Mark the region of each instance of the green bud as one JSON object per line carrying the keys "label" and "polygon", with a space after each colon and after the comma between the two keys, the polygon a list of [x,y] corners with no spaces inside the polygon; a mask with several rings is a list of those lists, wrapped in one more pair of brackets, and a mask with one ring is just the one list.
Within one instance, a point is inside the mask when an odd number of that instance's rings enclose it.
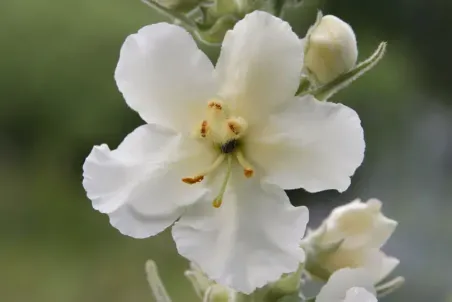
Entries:
{"label": "green bud", "polygon": [[217,284],[212,284],[207,290],[204,297],[203,302],[234,302],[235,300],[234,295],[235,295],[233,291],[227,288]]}
{"label": "green bud", "polygon": [[225,35],[228,30],[233,28],[236,23],[239,19],[232,15],[227,15],[222,17],[215,21],[212,25],[198,24],[198,28],[195,32],[199,40],[200,40],[206,44],[211,45],[217,45],[221,44]]}
{"label": "green bud", "polygon": [[192,10],[198,6],[202,1],[203,0],[154,0],[155,2],[168,9],[171,10],[179,12],[188,12]]}

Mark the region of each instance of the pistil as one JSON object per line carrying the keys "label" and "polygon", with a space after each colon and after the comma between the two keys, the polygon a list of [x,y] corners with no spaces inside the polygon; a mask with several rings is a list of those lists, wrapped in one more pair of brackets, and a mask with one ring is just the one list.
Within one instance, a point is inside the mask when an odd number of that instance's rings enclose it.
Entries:
{"label": "pistil", "polygon": [[212,203],[213,207],[218,208],[222,205],[224,193],[225,193],[231,174],[232,168],[232,157],[230,156],[228,156],[227,169],[225,176],[225,177],[221,186],[219,194],[217,196]]}

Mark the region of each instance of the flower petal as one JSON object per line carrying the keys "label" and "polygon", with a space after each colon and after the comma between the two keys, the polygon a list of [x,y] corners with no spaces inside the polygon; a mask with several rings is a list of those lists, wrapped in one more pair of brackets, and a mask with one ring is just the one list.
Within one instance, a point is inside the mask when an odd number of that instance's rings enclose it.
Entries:
{"label": "flower petal", "polygon": [[363,264],[362,267],[370,274],[374,281],[374,283],[378,283],[388,276],[399,264],[399,260],[396,258],[388,256],[383,252],[377,249],[369,249],[364,252]]}
{"label": "flower petal", "polygon": [[213,208],[210,201],[193,205],[173,227],[173,234],[179,253],[200,266],[210,279],[244,293],[250,293],[256,289],[276,280],[284,273],[294,272],[297,268],[300,262],[304,261],[304,251],[298,247],[303,236],[308,219],[308,211],[306,207],[293,207],[284,191],[272,185],[261,185],[257,179],[245,179],[242,171],[237,169],[232,175],[228,190],[224,196],[223,203],[220,208]]}
{"label": "flower petal", "polygon": [[379,277],[377,282],[379,282],[383,280],[398,266],[400,262],[399,259],[385,255],[384,259],[383,259]]}
{"label": "flower petal", "polygon": [[377,301],[376,297],[365,289],[364,288],[356,287],[352,287],[347,291],[346,296],[344,302],[377,302]]}
{"label": "flower petal", "polygon": [[325,221],[327,230],[322,239],[324,243],[344,240],[341,247],[349,249],[364,248],[379,248],[383,246],[393,233],[397,225],[397,221],[390,219],[382,214],[381,210],[382,206],[382,202],[376,199],[371,199],[366,202],[361,202],[360,198],[349,203],[338,207],[334,209]]}
{"label": "flower petal", "polygon": [[135,209],[133,205],[125,204],[113,212],[108,214],[110,223],[114,227],[124,235],[141,239],[156,235],[172,225],[180,216],[184,210],[182,207],[174,209],[171,213],[154,215],[150,215],[142,213],[139,210]]}
{"label": "flower petal", "polygon": [[250,123],[254,122],[269,113],[277,106],[293,97],[298,88],[302,68],[303,56],[303,48],[302,44],[287,22],[262,11],[256,11],[249,14],[235,25],[233,30],[228,31],[224,39],[220,56],[216,68],[220,90],[219,95],[230,103],[232,107]]}
{"label": "flower petal", "polygon": [[330,277],[328,281],[321,289],[318,295],[317,294],[316,302],[343,302],[347,295],[349,290],[354,287],[359,287],[364,289],[370,293],[375,294],[375,290],[374,288],[372,279],[367,273],[364,269],[355,269],[345,268],[337,271]]}
{"label": "flower petal", "polygon": [[208,164],[209,154],[197,146],[195,140],[188,139],[167,129],[154,125],[146,125],[138,128],[124,139],[116,150],[111,151],[106,145],[95,146],[85,162],[83,184],[88,196],[93,201],[93,207],[103,213],[109,214],[112,225],[125,234],[134,237],[145,237],[153,235],[161,231],[177,219],[181,212],[181,207],[191,204],[204,196],[208,191],[203,185],[195,186],[188,186],[182,182],[181,178],[194,173],[201,166]]}
{"label": "flower petal", "polygon": [[202,118],[198,114],[203,113],[202,106],[206,106],[207,100],[216,94],[217,89],[213,77],[213,66],[205,54],[199,49],[190,34],[181,27],[164,23],[159,23],[144,27],[135,34],[130,35],[124,43],[121,49],[119,61],[115,73],[116,82],[128,105],[137,112],[147,123],[158,123],[184,132],[187,127],[191,127]]}
{"label": "flower petal", "polygon": [[335,189],[341,192],[345,191],[350,185],[350,178],[363,161],[365,145],[362,129],[359,118],[355,111],[343,105],[317,101],[311,95],[300,98],[295,98],[290,102],[278,113],[271,116],[266,125],[262,125],[251,130],[245,145],[247,157],[253,161],[265,171],[265,180],[286,189],[303,188],[310,192],[317,192],[330,189]]}

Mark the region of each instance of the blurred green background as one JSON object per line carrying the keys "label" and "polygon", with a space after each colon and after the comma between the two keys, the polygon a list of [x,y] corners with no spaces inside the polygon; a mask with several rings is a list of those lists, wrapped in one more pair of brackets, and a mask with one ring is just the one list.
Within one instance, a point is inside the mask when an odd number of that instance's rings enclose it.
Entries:
{"label": "blurred green background", "polygon": [[[175,302],[194,301],[194,295],[182,274],[187,262],[176,254],[174,245],[167,233],[149,240],[135,240],[121,235],[109,225],[107,217],[93,210],[81,186],[82,163],[94,144],[107,143],[113,148],[142,121],[126,105],[115,86],[113,74],[121,44],[127,35],[136,31],[142,26],[163,19],[137,0],[21,0],[0,0],[0,301],[128,302],[153,301],[145,280],[143,266],[146,259],[153,258],[158,262],[162,276]],[[309,205],[311,213],[311,226],[315,226],[335,206],[356,198],[378,197],[383,201],[385,213],[401,223],[384,250],[402,260],[397,272],[407,278],[407,285],[385,301],[450,301],[452,294],[452,222],[452,87],[450,83],[452,62],[452,2],[444,0],[387,0],[373,1],[351,0],[330,0],[322,6],[325,13],[335,14],[352,25],[357,33],[362,59],[370,54],[381,40],[389,41],[389,53],[379,66],[335,98],[353,108],[360,114],[366,134],[367,150],[365,162],[354,178],[352,187],[344,194],[325,192],[313,195],[301,191],[289,193],[294,203]],[[286,15],[301,36],[314,16],[291,11]]]}

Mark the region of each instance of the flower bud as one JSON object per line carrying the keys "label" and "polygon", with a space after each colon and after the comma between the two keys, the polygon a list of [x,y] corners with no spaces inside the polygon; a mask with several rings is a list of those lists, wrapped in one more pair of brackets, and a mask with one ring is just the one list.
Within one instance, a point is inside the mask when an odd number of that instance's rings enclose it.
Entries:
{"label": "flower bud", "polygon": [[315,276],[324,279],[339,269],[347,267],[356,268],[365,268],[373,278],[376,283],[386,277],[398,264],[400,260],[388,256],[380,250],[395,230],[397,222],[388,218],[381,213],[382,203],[376,199],[371,199],[365,203],[358,200],[353,201],[343,206],[338,207],[332,211],[328,218],[324,221],[319,229],[309,234],[306,240],[308,256],[306,267],[309,272]]}
{"label": "flower bud", "polygon": [[155,0],[157,3],[166,8],[174,11],[183,12],[187,12],[192,10],[197,6],[198,6],[201,1],[202,0]]}
{"label": "flower bud", "polygon": [[330,82],[342,74],[349,71],[355,67],[357,60],[358,52],[356,38],[353,29],[346,23],[340,19],[332,15],[328,15],[321,18],[308,33],[305,50],[304,67],[308,75],[315,84],[325,84]]}
{"label": "flower bud", "polygon": [[343,239],[342,247],[350,249],[355,248],[378,248],[382,247],[393,233],[397,225],[397,221],[390,219],[381,213],[382,204],[380,200],[375,199],[371,199],[366,202],[362,202],[359,198],[347,204],[336,208],[335,208],[324,222],[325,231],[322,237],[322,243],[332,243]]}
{"label": "flower bud", "polygon": [[235,293],[231,290],[227,288],[217,284],[212,284],[207,290],[203,299],[203,302],[233,302],[235,299]]}

